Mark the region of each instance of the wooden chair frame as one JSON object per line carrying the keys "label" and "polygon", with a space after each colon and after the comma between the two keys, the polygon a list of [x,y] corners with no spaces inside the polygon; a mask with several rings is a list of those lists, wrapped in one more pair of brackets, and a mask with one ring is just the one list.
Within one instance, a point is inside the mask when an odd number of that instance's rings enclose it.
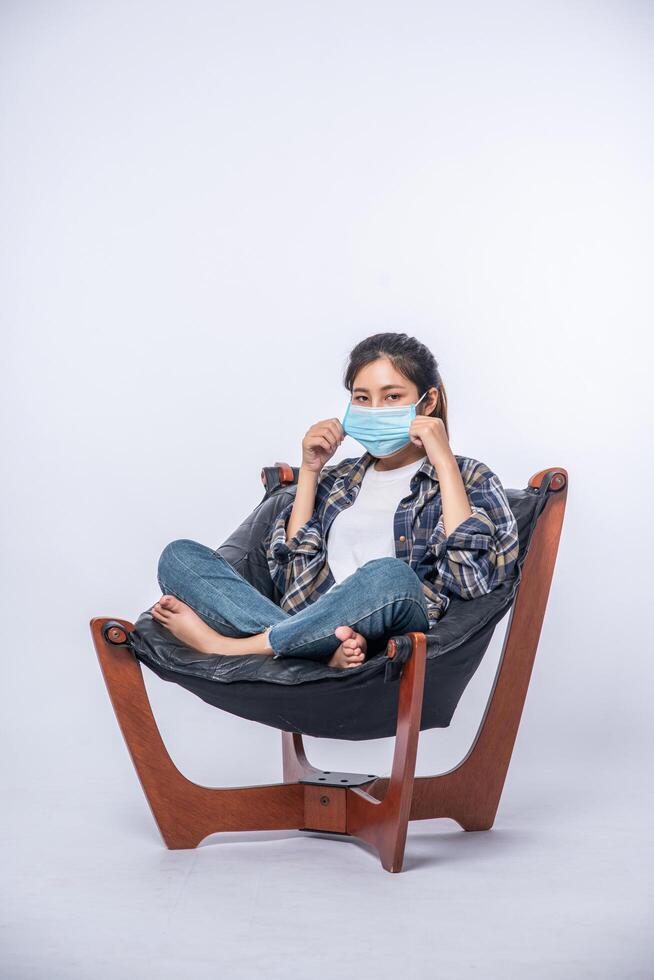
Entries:
{"label": "wooden chair frame", "polygon": [[[539,488],[546,476],[551,476],[548,499],[538,519],[522,569],[491,694],[473,744],[462,762],[439,776],[415,777],[415,770],[426,663],[427,643],[425,633],[411,632],[412,654],[402,670],[394,751],[390,778],[364,774],[324,772],[308,763],[301,734],[282,731],[283,783],[215,789],[190,782],[175,766],[166,749],[154,717],[139,662],[124,640],[134,626],[127,621],[96,617],[90,623],[93,640],[113,708],[142,787],[167,848],[195,848],[206,836],[223,831],[302,829],[350,835],[368,842],[377,850],[384,868],[393,873],[402,871],[408,821],[445,817],[455,819],[464,830],[488,830],[493,826],[523,710],[548,599],[557,554],[566,501],[568,479],[567,470],[558,467],[540,471],[529,480],[529,487]],[[389,641],[386,656],[395,656],[395,641]]]}

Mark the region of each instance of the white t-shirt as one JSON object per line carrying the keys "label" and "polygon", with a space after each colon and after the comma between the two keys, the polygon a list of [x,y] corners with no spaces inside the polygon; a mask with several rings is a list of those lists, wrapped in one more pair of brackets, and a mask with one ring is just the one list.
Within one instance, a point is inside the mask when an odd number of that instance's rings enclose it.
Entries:
{"label": "white t-shirt", "polygon": [[355,501],[339,513],[333,521],[328,531],[326,543],[329,564],[336,584],[342,581],[369,560],[387,556],[395,557],[395,545],[393,521],[399,502],[410,493],[410,480],[424,461],[424,457],[405,466],[385,471],[376,471],[372,462],[367,468]]}

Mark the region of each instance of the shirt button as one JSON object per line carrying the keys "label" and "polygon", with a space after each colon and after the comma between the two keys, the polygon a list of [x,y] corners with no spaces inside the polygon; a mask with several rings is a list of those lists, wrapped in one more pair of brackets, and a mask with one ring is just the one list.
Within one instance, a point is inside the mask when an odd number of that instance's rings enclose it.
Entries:
{"label": "shirt button", "polygon": [[406,539],[407,538],[403,535],[400,535],[399,538],[400,541],[405,541]]}

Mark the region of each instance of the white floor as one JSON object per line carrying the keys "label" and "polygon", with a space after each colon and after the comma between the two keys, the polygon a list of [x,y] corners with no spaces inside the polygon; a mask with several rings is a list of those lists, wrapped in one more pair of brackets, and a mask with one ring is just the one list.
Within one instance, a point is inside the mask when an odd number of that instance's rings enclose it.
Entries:
{"label": "white floor", "polygon": [[[304,980],[309,977],[498,978],[505,980],[651,980],[654,974],[651,801],[642,795],[642,766],[638,758],[580,762],[564,755],[548,759],[538,740],[519,736],[493,830],[468,834],[450,819],[410,823],[403,873],[385,873],[371,848],[347,838],[290,831],[213,835],[193,851],[167,851],[143,796],[110,708],[98,708],[84,744],[75,728],[49,739],[36,730],[13,748],[25,767],[11,776],[4,799],[2,976],[16,980],[115,980],[119,978],[276,978]],[[160,700],[162,732],[173,746],[175,762],[198,782],[219,786],[218,770],[225,770],[224,784],[252,783],[278,780],[279,733],[217,712],[171,685],[148,679],[154,702]],[[307,749],[318,764],[357,769],[370,745],[308,741]],[[426,773],[428,753],[450,736],[450,731],[424,733],[418,768]],[[176,722],[195,718],[199,736],[175,740],[172,707],[183,705]],[[249,764],[237,760],[234,749],[238,731],[250,740]],[[206,725],[223,735],[222,762],[209,742]],[[200,757],[205,770],[192,772],[191,756]],[[390,753],[391,742],[383,739],[376,747]]]}

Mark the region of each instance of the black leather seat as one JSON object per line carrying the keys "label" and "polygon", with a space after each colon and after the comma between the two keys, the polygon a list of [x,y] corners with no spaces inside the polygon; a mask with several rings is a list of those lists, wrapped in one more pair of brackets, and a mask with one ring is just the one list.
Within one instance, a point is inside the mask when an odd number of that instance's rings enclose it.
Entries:
{"label": "black leather seat", "polygon": [[[407,637],[395,637],[399,653],[391,661],[381,649],[373,652],[362,666],[340,670],[307,659],[248,656],[203,655],[180,642],[147,611],[140,614],[128,642],[138,660],[163,679],[179,684],[208,703],[234,714],[280,729],[318,737],[355,740],[395,736],[397,719],[398,678],[404,656],[412,647]],[[497,623],[507,614],[514,600],[523,565],[536,522],[547,500],[547,483],[540,488],[507,489],[508,500],[519,524],[520,551],[515,574],[490,594],[467,601],[453,595],[447,612],[427,635],[427,661],[420,730],[448,727],[458,702],[487,649]],[[281,598],[269,575],[263,540],[274,517],[295,493],[296,484],[280,484],[274,476],[278,469],[270,468],[267,492],[255,509],[216,551],[261,592],[278,603]]]}

